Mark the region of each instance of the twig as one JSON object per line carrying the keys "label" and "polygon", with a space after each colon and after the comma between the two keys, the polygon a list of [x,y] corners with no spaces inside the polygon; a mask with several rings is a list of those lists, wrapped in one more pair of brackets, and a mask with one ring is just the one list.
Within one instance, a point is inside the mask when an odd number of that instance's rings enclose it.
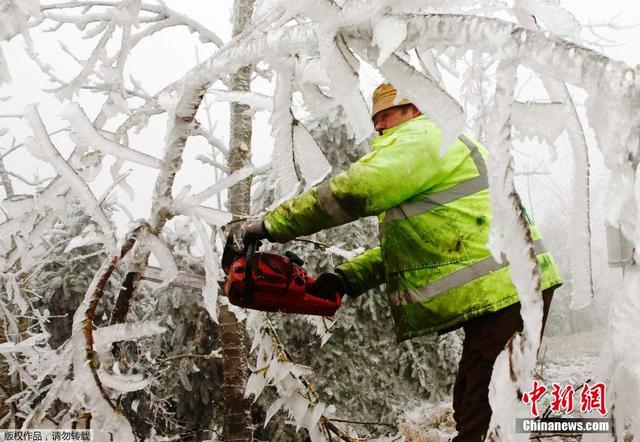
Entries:
{"label": "twig", "polygon": [[320,419],[320,421],[325,428],[333,433],[345,442],[350,442],[363,441],[366,439],[357,438],[353,438],[348,435],[342,430],[333,424],[330,419],[323,415]]}
{"label": "twig", "polygon": [[328,243],[316,241],[311,239],[307,237],[298,237],[291,240],[293,241],[309,243],[314,245],[324,250],[333,246],[333,245]]}
{"label": "twig", "polygon": [[[265,315],[265,321],[267,325],[266,331],[271,336],[275,349],[278,353],[278,357],[283,360],[293,363],[295,363],[290,355],[282,343],[271,321]],[[322,415],[319,421],[319,425],[328,431],[333,433],[345,442],[354,442],[364,439],[352,438],[349,436],[332,422],[330,418]],[[307,393],[307,398],[311,404],[316,404],[318,401],[318,397],[313,388],[312,384],[303,377],[301,376],[297,378],[303,385]]]}
{"label": "twig", "polygon": [[334,422],[339,422],[366,425],[387,426],[395,429],[397,426],[392,424],[381,422],[372,422],[356,421],[340,419],[334,418],[330,419]]}
{"label": "twig", "polygon": [[94,291],[90,294],[88,306],[83,321],[83,331],[85,338],[85,350],[87,359],[95,382],[101,394],[114,411],[117,411],[116,407],[107,393],[104,388],[97,372],[98,364],[97,356],[94,350],[93,327],[93,320],[95,316],[97,306],[104,293],[104,290],[111,275],[121,260],[133,247],[136,241],[138,234],[143,227],[139,225],[130,235],[123,245],[119,255],[114,255],[110,258],[110,262],[104,269],[102,274],[98,276]]}
{"label": "twig", "polygon": [[168,361],[177,359],[182,358],[194,358],[213,359],[222,357],[213,352],[212,352],[208,354],[193,354],[189,353],[171,356],[166,358],[161,359],[157,359],[159,363],[164,363]]}

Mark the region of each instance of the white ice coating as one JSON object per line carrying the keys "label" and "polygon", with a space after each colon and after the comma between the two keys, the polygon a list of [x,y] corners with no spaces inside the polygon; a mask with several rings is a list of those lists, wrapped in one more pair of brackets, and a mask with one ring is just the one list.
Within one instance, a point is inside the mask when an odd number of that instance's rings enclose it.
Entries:
{"label": "white ice coating", "polygon": [[513,6],[515,15],[519,18],[524,17],[528,18],[533,16],[537,22],[541,22],[545,30],[549,30],[556,35],[576,40],[580,38],[581,27],[574,15],[562,7],[559,0],[515,0]]}
{"label": "white ice coating", "polygon": [[143,234],[139,235],[139,244],[145,248],[158,260],[161,271],[160,276],[162,283],[154,289],[158,291],[163,288],[168,286],[178,275],[178,268],[173,254],[167,244],[154,234],[145,229]]}
{"label": "white ice coating", "polygon": [[47,333],[40,333],[23,340],[17,343],[10,342],[0,343],[0,354],[6,353],[21,352],[29,351],[40,342],[48,339],[50,335]]}
{"label": "white ice coating", "polygon": [[247,324],[248,330],[253,331],[252,353],[256,353],[256,367],[249,380],[245,392],[245,398],[253,395],[255,400],[267,386],[274,387],[278,395],[274,402],[270,404],[266,412],[265,426],[278,411],[282,409],[287,412],[298,429],[302,427],[307,428],[312,441],[324,441],[328,440],[320,425],[320,420],[325,411],[329,411],[324,403],[318,401],[314,394],[301,379],[313,374],[312,370],[308,367],[290,362],[287,357],[283,355],[278,341],[271,333],[275,333],[265,314],[260,312],[253,312],[248,315]]}
{"label": "white ice coating", "polygon": [[350,62],[354,58],[348,47],[342,43],[342,36],[333,34],[333,29],[320,29],[318,33],[318,43],[323,66],[331,82],[333,98],[342,105],[355,133],[356,143],[362,141],[371,135],[373,130],[372,122],[366,102],[360,90],[358,74]]}
{"label": "white ice coating", "polygon": [[127,147],[108,139],[103,135],[93,126],[84,112],[80,107],[78,103],[69,103],[63,108],[62,117],[70,122],[75,132],[74,140],[85,148],[92,148],[109,154],[121,159],[158,169],[162,167],[162,161],[154,157]]}
{"label": "white ice coating", "polygon": [[292,62],[288,60],[282,63],[277,76],[274,98],[273,112],[270,119],[270,123],[272,127],[271,134],[274,139],[273,168],[271,172],[271,177],[275,182],[276,188],[272,207],[275,207],[298,193],[300,185],[294,162],[293,137],[293,117],[291,108],[292,104],[293,68]]}
{"label": "white ice coating", "polygon": [[[85,182],[60,154],[51,141],[37,111],[36,105],[30,105],[25,108],[24,114],[32,128],[35,140],[48,161],[67,182],[76,196],[81,199],[87,212],[99,225],[104,233],[112,234],[113,227],[100,206],[95,196]],[[112,236],[108,245],[110,249],[115,250],[115,237]]]}
{"label": "white ice coating", "polygon": [[170,208],[173,213],[188,216],[193,216],[211,225],[220,226],[226,225],[234,218],[230,212],[224,211],[201,205],[193,205],[182,203],[178,201],[171,202]]}
{"label": "white ice coating", "polygon": [[[585,88],[588,94],[587,114],[611,174],[608,220],[615,225],[621,224],[624,235],[638,244],[636,192],[634,188],[636,177],[632,159],[637,153],[637,96],[638,81],[632,69],[587,50],[538,32],[522,30],[509,23],[484,17],[441,15],[422,15],[410,17],[393,17],[405,23],[407,37],[398,50],[402,51],[420,43],[427,49],[431,47],[473,48],[491,54],[495,59],[515,56],[533,70]],[[314,24],[294,25],[267,32],[257,31],[235,41],[206,63],[194,69],[182,86],[199,90],[211,80],[269,54],[275,57],[285,54],[315,55],[317,29],[330,29],[333,37],[338,26],[353,27],[340,32],[353,32],[353,38],[367,45],[371,42],[371,13],[383,5],[394,13],[403,8],[413,12],[419,7],[447,10],[476,7],[476,1],[369,2],[369,8],[363,8],[364,2],[341,0],[333,3],[324,2],[314,10],[311,2],[290,2],[301,11],[308,10]],[[633,295],[638,292],[638,272],[633,265],[626,269],[625,292],[617,292],[612,308],[612,358],[611,362],[612,386],[610,393],[636,390],[640,376],[637,372],[638,362],[634,358],[639,352],[634,346],[639,340],[634,327],[638,315]],[[514,5],[526,15],[535,14],[547,28],[557,33],[574,34],[575,29],[567,15],[558,10],[556,0],[521,0]],[[495,219],[507,236],[519,230],[508,223],[512,209],[506,196],[510,189],[497,182],[494,177],[491,194],[504,198],[494,201]],[[576,196],[572,210],[575,214],[583,210],[586,202],[582,171],[574,169],[574,183]],[[522,252],[523,244],[494,236],[494,254],[504,251],[515,254]],[[201,212],[201,218],[218,223],[224,215],[198,205],[200,202],[187,204],[184,213]],[[496,147],[491,143],[487,143],[492,150],[498,149],[494,161],[497,170],[509,172],[509,161],[501,144],[503,132]],[[618,402],[616,409],[618,423],[623,422],[624,415],[635,416],[636,428],[638,404]],[[25,227],[22,220],[11,220],[0,226],[0,232],[14,233]],[[545,141],[558,135],[557,127],[545,122],[537,136],[547,135]],[[526,269],[513,275],[514,280],[527,289],[530,277]],[[506,372],[509,362],[503,354],[496,365],[496,372]],[[585,225],[576,217],[579,227],[572,242],[584,239]],[[512,108],[512,123],[516,129],[529,126],[518,124],[518,104]],[[527,366],[530,360],[516,356],[513,361],[519,366]],[[360,79],[347,81],[352,91],[357,91]],[[327,4],[335,12],[345,7],[344,14],[326,14]],[[328,73],[340,68],[340,64],[328,63]],[[534,121],[537,108],[525,110]],[[356,122],[354,126],[361,136],[366,130]],[[505,110],[509,105],[505,99],[496,106]],[[365,121],[363,116],[348,112],[349,117]],[[343,47],[346,65],[355,73]],[[50,389],[62,388],[56,378]],[[316,77],[309,76],[307,86],[316,82]],[[26,242],[19,242],[15,245],[23,250]],[[302,407],[295,414],[299,423]],[[384,26],[377,32],[384,38]],[[536,136],[536,130],[532,129],[527,135]],[[287,2],[279,1],[278,5],[287,7]],[[176,133],[187,128],[178,126]],[[575,260],[578,266],[586,261]],[[294,402],[300,399],[285,396]],[[512,404],[507,401],[503,406],[507,408]],[[500,115],[499,122],[507,121]],[[187,105],[191,98],[187,92]],[[324,20],[323,26],[316,26]]]}
{"label": "white ice coating", "polygon": [[203,251],[205,275],[205,284],[202,292],[204,305],[206,310],[213,321],[217,324],[219,323],[218,316],[218,281],[220,270],[219,260],[213,249],[205,229],[201,222],[197,219],[193,219],[193,223],[197,234],[200,245]]}
{"label": "white ice coating", "polygon": [[110,351],[112,343],[123,341],[131,341],[163,333],[166,331],[166,328],[160,325],[158,321],[151,321],[147,320],[134,323],[129,323],[117,324],[101,327],[94,331],[94,347],[96,352],[101,353]]}
{"label": "white ice coating", "polygon": [[70,240],[65,248],[63,253],[67,253],[77,248],[95,244],[101,244],[108,240],[108,237],[95,231],[90,224],[80,235],[76,236]]}
{"label": "white ice coating", "polygon": [[72,385],[79,402],[91,412],[94,431],[108,438],[111,433],[114,440],[134,440],[132,428],[122,414],[116,412],[103,396],[90,369],[86,348],[87,342],[84,333],[84,325],[87,320],[86,314],[93,294],[100,282],[100,278],[111,264],[111,260],[105,260],[87,289],[84,299],[75,312],[73,318],[71,344],[73,348],[72,358],[73,366],[73,378]]}
{"label": "white ice coating", "polygon": [[202,203],[226,189],[230,187],[252,175],[255,171],[255,167],[251,165],[248,165],[236,171],[232,174],[220,180],[213,185],[200,192],[185,199],[184,203],[187,205],[197,205]]}
{"label": "white ice coating", "polygon": [[514,131],[514,138],[524,140],[531,138],[544,142],[551,146],[555,145],[556,141],[559,137],[566,129],[566,121],[565,116],[569,115],[565,102],[552,102],[548,103],[534,102],[520,102],[516,101],[513,105],[511,116],[511,121]]}
{"label": "white ice coating", "polygon": [[426,76],[401,59],[393,53],[380,68],[386,79],[390,81],[398,91],[398,96],[405,97],[414,104],[438,125],[442,131],[441,146],[442,155],[464,130],[466,119],[461,105],[433,79]]}
{"label": "white ice coating", "polygon": [[144,379],[141,374],[123,375],[113,375],[104,370],[100,369],[98,371],[99,379],[104,386],[117,391],[124,392],[130,392],[140,390],[146,388],[150,382],[148,379]]}
{"label": "white ice coating", "polygon": [[491,225],[489,247],[495,259],[510,263],[510,275],[519,295],[524,326],[522,334],[517,334],[505,350],[501,352],[495,364],[490,385],[489,400],[493,412],[490,425],[490,434],[498,433],[501,440],[528,440],[528,434],[516,434],[513,423],[516,417],[527,415],[526,407],[518,398],[518,391],[523,392],[530,388],[533,369],[535,365],[539,346],[542,315],[542,297],[540,291],[540,276],[527,223],[523,216],[520,201],[515,191],[509,120],[517,77],[518,60],[502,60],[498,66],[495,98],[489,136],[490,153],[489,160],[489,181],[493,216]]}
{"label": "white ice coating", "polygon": [[0,45],[0,85],[6,84],[11,82],[11,76],[5,56],[2,48]]}
{"label": "white ice coating", "polygon": [[258,111],[272,111],[273,102],[272,98],[266,95],[255,92],[233,91],[215,90],[211,89],[209,92],[216,100],[226,102],[234,102],[248,105],[251,109],[251,114],[252,114]]}
{"label": "white ice coating", "polygon": [[377,67],[382,65],[404,40],[407,34],[407,28],[405,22],[399,18],[387,15],[383,15],[374,21],[371,45],[379,47],[379,53],[376,62]]}
{"label": "white ice coating", "polygon": [[295,158],[295,162],[299,168],[301,176],[304,177],[304,186],[306,190],[322,181],[332,170],[330,163],[326,159],[319,146],[307,129],[300,121],[296,121],[293,127],[293,146]]}
{"label": "white ice coating", "polygon": [[565,106],[564,112],[553,114],[556,120],[563,120],[568,136],[572,153],[571,201],[569,239],[569,245],[572,279],[572,289],[571,308],[577,309],[587,307],[592,301],[594,296],[593,279],[593,269],[591,253],[591,230],[590,223],[589,166],[588,148],[583,128],[572,98],[566,86],[558,80],[547,79],[544,83],[552,99],[563,102]]}

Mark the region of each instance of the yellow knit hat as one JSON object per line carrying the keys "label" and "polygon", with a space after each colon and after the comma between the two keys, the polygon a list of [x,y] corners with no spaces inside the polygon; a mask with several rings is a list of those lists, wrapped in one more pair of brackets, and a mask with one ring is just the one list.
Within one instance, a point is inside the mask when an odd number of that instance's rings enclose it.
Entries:
{"label": "yellow knit hat", "polygon": [[383,83],[376,88],[372,97],[372,119],[379,112],[383,110],[397,106],[408,104],[412,103],[405,98],[403,98],[396,102],[397,91],[390,83]]}

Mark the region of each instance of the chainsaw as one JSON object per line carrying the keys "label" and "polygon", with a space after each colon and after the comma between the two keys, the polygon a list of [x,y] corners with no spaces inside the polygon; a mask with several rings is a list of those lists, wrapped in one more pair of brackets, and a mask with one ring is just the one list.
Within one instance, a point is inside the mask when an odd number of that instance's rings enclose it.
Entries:
{"label": "chainsaw", "polygon": [[309,276],[303,265],[302,259],[289,250],[283,255],[258,251],[261,241],[249,241],[242,252],[235,248],[232,233],[227,240],[222,258],[222,268],[227,276],[224,286],[224,291],[231,304],[245,308],[272,312],[295,313],[310,315],[333,316],[341,304],[341,294],[337,292],[320,296],[314,289],[315,279]]}
{"label": "chainsaw", "polygon": [[[289,250],[283,255],[272,253],[258,252],[261,243],[257,241],[248,243],[242,251],[234,247],[234,239],[231,233],[226,242],[222,258],[222,267],[226,275],[225,281],[217,281],[232,305],[246,308],[272,312],[295,313],[310,315],[333,316],[341,304],[341,294],[338,292],[322,296],[314,290],[315,279],[309,276],[304,268],[302,259]],[[201,291],[204,285],[204,277],[196,275],[180,273],[169,285],[185,289]],[[143,275],[143,279],[159,283],[163,281],[161,269],[149,265]]]}

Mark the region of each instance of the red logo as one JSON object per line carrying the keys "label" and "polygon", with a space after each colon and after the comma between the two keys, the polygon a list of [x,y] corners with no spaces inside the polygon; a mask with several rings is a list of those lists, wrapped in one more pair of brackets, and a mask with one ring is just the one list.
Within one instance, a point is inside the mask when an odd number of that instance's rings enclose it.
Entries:
{"label": "red logo", "polygon": [[532,390],[522,394],[522,402],[530,406],[530,411],[532,416],[539,417],[538,402],[542,400],[549,391],[552,397],[549,406],[552,412],[563,412],[569,414],[578,409],[575,403],[575,395],[579,390],[580,412],[587,412],[596,411],[604,417],[607,412],[605,399],[606,395],[606,385],[601,382],[592,385],[585,383],[578,391],[571,385],[563,386],[554,382],[552,390],[550,390],[544,385],[534,380]]}

